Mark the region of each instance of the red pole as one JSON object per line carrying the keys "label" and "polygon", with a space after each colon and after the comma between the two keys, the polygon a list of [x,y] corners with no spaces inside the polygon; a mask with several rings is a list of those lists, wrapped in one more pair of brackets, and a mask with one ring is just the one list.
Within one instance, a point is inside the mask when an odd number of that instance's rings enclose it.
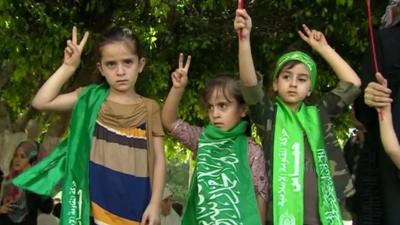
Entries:
{"label": "red pole", "polygon": [[[239,0],[239,7],[238,5],[239,9],[244,9],[244,0]],[[240,29],[239,35],[239,39],[242,39],[243,38],[242,29]]]}
{"label": "red pole", "polygon": [[[370,37],[370,41],[372,53],[374,66],[375,72],[375,74],[379,72],[379,70],[376,53],[375,42],[373,27],[372,21],[371,4],[371,0],[367,0],[368,21],[369,33]],[[383,113],[382,109],[379,109],[379,111],[380,119],[383,120]]]}

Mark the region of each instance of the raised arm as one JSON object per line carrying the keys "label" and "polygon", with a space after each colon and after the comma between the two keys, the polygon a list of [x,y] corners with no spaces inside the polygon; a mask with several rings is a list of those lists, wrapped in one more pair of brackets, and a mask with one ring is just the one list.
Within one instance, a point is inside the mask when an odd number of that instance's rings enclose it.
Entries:
{"label": "raised arm", "polygon": [[338,77],[341,80],[353,83],[354,86],[361,87],[361,81],[356,73],[344,59],[328,44],[323,33],[319,31],[313,29],[309,29],[306,25],[303,24],[303,31],[298,31],[301,38],[320,54],[331,67]]}
{"label": "raised arm", "polygon": [[236,9],[236,16],[234,22],[234,28],[238,34],[241,32],[239,39],[239,50],[238,54],[239,58],[239,66],[240,78],[244,85],[245,86],[255,86],[257,83],[257,78],[252,56],[250,40],[250,34],[252,25],[252,21],[246,10],[242,9]]}
{"label": "raised arm", "polygon": [[399,141],[397,138],[393,125],[391,109],[390,105],[382,108],[383,114],[383,118],[379,119],[380,131],[381,140],[385,151],[396,165],[399,170],[400,168],[400,146]]}
{"label": "raised arm", "polygon": [[177,119],[178,108],[186,86],[188,81],[188,77],[187,76],[191,61],[191,56],[188,56],[185,65],[184,62],[184,58],[182,53],[180,53],[179,58],[179,67],[171,74],[171,78],[173,83],[162,110],[161,119],[162,117],[162,122],[165,128],[170,131],[173,129],[173,126]]}
{"label": "raised arm", "polygon": [[32,102],[32,106],[38,110],[47,111],[67,111],[72,109],[76,101],[77,101],[78,95],[76,91],[64,94],[59,94],[62,87],[67,81],[74,73],[78,67],[80,63],[80,59],[82,51],[87,41],[89,35],[86,31],[82,39],[78,45],[77,40],[77,28],[74,26],[72,30],[72,40],[67,40],[67,45],[64,51],[64,62],[57,70],[43,85],[39,90],[35,96]]}
{"label": "raised arm", "polygon": [[396,134],[393,125],[391,107],[391,98],[389,97],[390,91],[387,87],[387,82],[382,75],[378,73],[377,78],[379,83],[370,83],[366,89],[364,97],[366,104],[382,110],[383,117],[378,119],[379,120],[381,141],[386,152],[398,168],[400,169],[400,145]]}

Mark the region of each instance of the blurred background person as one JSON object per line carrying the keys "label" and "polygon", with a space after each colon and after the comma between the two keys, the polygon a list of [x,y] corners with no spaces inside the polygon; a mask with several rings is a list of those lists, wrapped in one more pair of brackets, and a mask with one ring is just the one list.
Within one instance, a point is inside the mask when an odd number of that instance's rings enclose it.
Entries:
{"label": "blurred background person", "polygon": [[12,179],[35,164],[40,154],[41,147],[39,143],[31,140],[27,140],[20,143],[15,150],[10,164],[9,173],[2,182],[0,196],[0,225],[12,225],[16,224],[21,225],[36,225],[37,223],[38,208],[43,206],[50,203],[47,201],[49,197],[45,196],[41,196],[28,191],[23,190],[15,186],[11,183]]}
{"label": "blurred background person", "polygon": [[160,225],[180,225],[181,221],[181,220],[178,214],[172,208],[172,193],[169,189],[168,187],[165,187],[163,194],[163,198],[161,204],[161,208]]}

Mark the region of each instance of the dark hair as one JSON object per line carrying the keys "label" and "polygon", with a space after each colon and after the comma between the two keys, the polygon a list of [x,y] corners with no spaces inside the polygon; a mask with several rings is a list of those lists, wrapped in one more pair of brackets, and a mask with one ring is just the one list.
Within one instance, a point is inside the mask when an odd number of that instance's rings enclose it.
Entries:
{"label": "dark hair", "polygon": [[220,75],[206,82],[205,89],[203,93],[202,100],[202,101],[205,107],[206,106],[214,91],[215,90],[221,90],[224,96],[228,101],[229,103],[232,100],[228,98],[228,96],[232,96],[240,105],[245,104],[241,91],[240,92],[239,80],[234,78],[233,76],[224,75]]}
{"label": "dark hair", "polygon": [[54,206],[53,211],[52,213],[55,217],[60,218],[61,210],[62,203],[58,202],[60,203],[56,203]]}
{"label": "dark hair", "polygon": [[41,202],[39,206],[39,209],[42,213],[49,214],[51,213],[53,209],[54,203],[53,199],[50,197],[46,199]]}
{"label": "dark hair", "polygon": [[172,202],[172,207],[179,216],[181,217],[183,213],[183,206],[182,204],[178,202],[174,202],[173,204]]}
{"label": "dark hair", "polygon": [[111,27],[105,31],[99,39],[98,44],[97,42],[98,56],[99,61],[101,58],[101,49],[105,46],[111,43],[118,42],[126,42],[131,47],[133,52],[141,58],[143,57],[142,51],[140,47],[140,43],[138,38],[129,28],[115,27]]}
{"label": "dark hair", "polygon": [[298,60],[290,60],[288,61],[283,64],[282,65],[277,72],[277,74],[274,74],[274,78],[275,80],[278,76],[282,71],[282,70],[286,69],[290,69],[299,64],[304,64],[304,63]]}

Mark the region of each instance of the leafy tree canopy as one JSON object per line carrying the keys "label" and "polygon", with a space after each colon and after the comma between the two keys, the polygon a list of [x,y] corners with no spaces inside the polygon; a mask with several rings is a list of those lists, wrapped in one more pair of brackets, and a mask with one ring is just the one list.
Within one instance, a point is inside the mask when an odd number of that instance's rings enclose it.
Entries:
{"label": "leafy tree canopy", "polygon": [[[189,83],[179,111],[181,118],[198,125],[205,125],[206,117],[199,103],[199,99],[206,80],[220,73],[229,73],[236,74],[238,70],[237,55],[237,37],[233,28],[233,19],[238,2],[231,0],[144,0],[140,1],[76,0],[65,1],[57,0],[0,0],[0,63],[1,69],[0,86],[0,101],[5,104],[12,122],[28,111],[44,125],[54,123],[54,117],[37,113],[29,107],[34,94],[42,84],[61,64],[66,40],[70,38],[72,25],[77,25],[80,33],[87,30],[91,33],[90,39],[84,51],[82,64],[73,79],[65,87],[65,91],[72,90],[95,80],[98,75],[95,65],[96,61],[94,45],[96,39],[103,30],[112,25],[119,25],[128,27],[138,34],[146,51],[147,65],[137,84],[137,90],[142,94],[153,98],[162,103],[169,90],[170,84],[170,71],[176,67],[179,52],[193,55]],[[330,43],[359,73],[362,56],[369,45],[366,8],[365,1],[357,0],[254,0],[245,2],[246,8],[253,20],[252,45],[256,68],[264,74],[266,81],[276,59],[284,52],[295,48],[313,52],[297,35],[297,30],[304,23],[325,33]],[[318,55],[313,54],[319,66],[320,82],[321,86],[319,91],[325,91],[333,87],[337,81],[331,71]],[[167,156],[184,160],[188,158],[182,147],[167,139],[166,144]],[[384,13],[385,1],[373,1],[374,24],[378,25],[380,17]],[[351,117],[345,115],[338,123],[339,138],[345,138]]]}

